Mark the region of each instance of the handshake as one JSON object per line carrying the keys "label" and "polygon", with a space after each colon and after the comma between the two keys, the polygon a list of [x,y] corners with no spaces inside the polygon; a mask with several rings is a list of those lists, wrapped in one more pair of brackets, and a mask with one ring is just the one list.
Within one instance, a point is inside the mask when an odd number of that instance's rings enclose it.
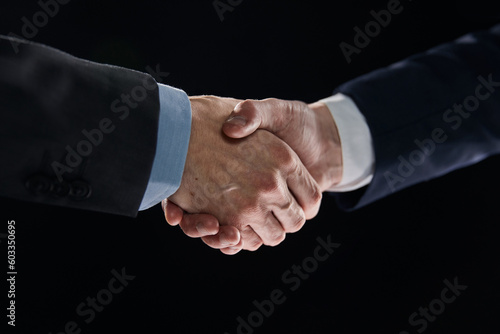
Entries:
{"label": "handshake", "polygon": [[162,203],[166,220],[171,226],[179,225],[185,234],[196,238],[200,237],[210,247],[221,250],[225,254],[235,254],[243,249],[253,251],[263,245],[276,246],[284,240],[286,233],[294,233],[301,229],[307,219],[312,219],[318,212],[323,192],[340,182],[342,177],[342,153],[339,133],[329,108],[321,102],[309,104],[298,101],[287,101],[275,99],[241,101],[234,99],[209,96],[191,97],[192,121],[190,139],[181,185],[176,192]]}

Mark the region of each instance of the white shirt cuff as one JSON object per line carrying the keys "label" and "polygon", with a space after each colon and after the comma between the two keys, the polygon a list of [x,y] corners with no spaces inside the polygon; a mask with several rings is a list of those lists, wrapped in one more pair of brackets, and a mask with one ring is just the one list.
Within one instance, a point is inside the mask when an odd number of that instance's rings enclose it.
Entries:
{"label": "white shirt cuff", "polygon": [[346,192],[356,190],[370,183],[373,177],[375,162],[375,156],[372,141],[371,133],[364,117],[351,98],[340,93],[325,99],[318,101],[327,105],[335,121],[339,133],[342,151],[343,171],[341,182],[332,187],[327,191],[338,192]]}

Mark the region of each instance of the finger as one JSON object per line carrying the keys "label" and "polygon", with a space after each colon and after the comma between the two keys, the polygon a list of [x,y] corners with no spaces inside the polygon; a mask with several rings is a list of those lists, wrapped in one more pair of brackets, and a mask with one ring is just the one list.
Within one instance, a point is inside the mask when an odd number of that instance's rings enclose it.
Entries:
{"label": "finger", "polygon": [[250,226],[246,226],[240,233],[241,233],[242,245],[242,249],[251,251],[255,251],[263,245],[263,241],[261,239]]}
{"label": "finger", "polygon": [[[287,181],[288,187],[296,202],[304,213],[306,219],[311,219],[315,217],[319,210],[322,198],[322,194],[318,184],[317,183],[297,157],[295,166],[292,171],[288,174]],[[290,202],[292,212],[300,212],[294,204],[294,200]],[[294,229],[294,225],[286,225],[285,228],[288,232],[288,228]]]}
{"label": "finger", "polygon": [[287,198],[287,202],[285,202],[281,205],[274,208],[272,213],[281,224],[283,230],[287,233],[293,233],[298,231],[302,228],[305,223],[306,219],[305,214],[302,208],[295,199],[292,194],[289,193],[283,197]]}
{"label": "finger", "polygon": [[168,224],[172,226],[176,226],[182,221],[184,213],[182,209],[172,202],[167,199],[164,199],[161,203],[162,208],[164,212],[165,218]]}
{"label": "finger", "polygon": [[226,135],[233,138],[241,138],[249,135],[259,129],[265,129],[279,136],[279,132],[281,131],[291,122],[294,115],[294,109],[297,105],[297,102],[280,100],[271,98],[259,101],[251,100],[243,101],[236,105],[232,113],[223,125],[223,130]]}
{"label": "finger", "polygon": [[242,243],[240,232],[236,227],[232,226],[220,226],[219,231],[217,234],[209,236],[203,236],[202,241],[210,247],[217,249],[223,249],[231,247],[236,247],[241,249]]}
{"label": "finger", "polygon": [[276,246],[280,243],[285,239],[286,234],[285,230],[279,220],[275,217],[271,211],[270,211],[265,218],[264,224],[258,224],[252,225],[254,232],[259,236],[262,241],[264,245],[271,246]]}
{"label": "finger", "polygon": [[226,255],[234,255],[238,253],[242,250],[242,247],[240,246],[238,247],[231,247],[220,249],[221,252]]}
{"label": "finger", "polygon": [[208,214],[189,214],[185,213],[179,225],[185,234],[193,238],[208,236],[217,234],[219,231],[219,223],[217,219],[213,216]]}

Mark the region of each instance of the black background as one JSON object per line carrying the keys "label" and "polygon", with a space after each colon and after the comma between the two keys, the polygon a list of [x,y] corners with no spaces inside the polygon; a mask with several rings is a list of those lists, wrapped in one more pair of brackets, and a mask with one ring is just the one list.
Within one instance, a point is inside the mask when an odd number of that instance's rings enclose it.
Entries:
{"label": "black background", "polygon": [[[404,330],[414,334],[419,327],[409,325],[408,317],[440,296],[445,279],[467,285],[467,289],[426,328],[425,333],[500,333],[498,320],[500,291],[498,195],[500,158],[492,157],[481,163],[405,190],[351,213],[339,211],[332,197],[325,196],[320,213],[298,233],[291,235],[278,247],[226,256],[166,224],[159,206],[140,213],[136,219],[1,199],[2,234],[6,232],[8,220],[16,220],[17,259],[16,330],[20,333],[60,333],[68,321],[76,321],[82,333],[237,333],[237,317],[245,318],[256,309],[252,302],[268,299],[272,290],[281,289],[287,298],[254,332],[259,333],[397,333]],[[490,27],[496,20],[477,1],[467,6],[454,2],[402,1],[404,10],[348,64],[339,47],[341,40],[352,44],[355,26],[363,27],[371,19],[370,11],[387,8],[387,1],[278,1],[244,0],[220,20],[211,1],[89,1],[71,0],[31,39],[55,47],[82,58],[143,71],[160,63],[161,70],[171,72],[164,83],[183,89],[190,95],[208,94],[254,99],[274,97],[312,102],[330,95],[334,88],[345,81],[471,31]],[[112,277],[111,269],[122,269],[136,278],[88,325],[76,313],[77,306],[106,287]],[[329,235],[340,247],[292,292],[281,276],[294,265],[313,255],[319,237],[326,239]],[[40,8],[36,1],[11,1],[0,4],[0,33],[21,35],[22,17],[30,19]],[[5,238],[0,247],[6,259]],[[2,327],[8,321],[2,313]]]}

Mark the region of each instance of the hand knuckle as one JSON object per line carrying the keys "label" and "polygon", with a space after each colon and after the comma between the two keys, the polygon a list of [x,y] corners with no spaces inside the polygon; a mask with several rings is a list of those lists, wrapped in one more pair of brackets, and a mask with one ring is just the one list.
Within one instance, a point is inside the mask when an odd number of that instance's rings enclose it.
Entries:
{"label": "hand knuckle", "polygon": [[263,243],[261,242],[263,241],[256,239],[252,239],[254,240],[249,240],[249,241],[245,243],[244,249],[251,251],[255,251],[261,247]]}
{"label": "hand knuckle", "polygon": [[322,201],[322,195],[320,191],[319,192],[319,188],[311,197],[309,201],[305,204],[303,209],[306,214],[307,218],[310,219],[314,218],[318,211]]}
{"label": "hand knuckle", "polygon": [[274,192],[279,188],[279,184],[278,180],[276,176],[273,172],[268,172],[266,173],[260,173],[257,177],[256,183],[257,191],[258,192],[269,193]]}
{"label": "hand knuckle", "polygon": [[240,107],[243,109],[251,111],[255,110],[256,108],[255,102],[251,100],[246,100],[242,102],[241,101]]}
{"label": "hand knuckle", "polygon": [[288,226],[286,232],[290,233],[294,233],[300,230],[304,225],[306,221],[303,217],[299,217],[299,218]]}
{"label": "hand knuckle", "polygon": [[273,145],[270,145],[270,153],[274,160],[274,161],[278,162],[280,166],[284,166],[289,167],[294,165],[295,161],[294,157],[291,153],[291,150],[286,146],[281,143]]}
{"label": "hand knuckle", "polygon": [[276,246],[283,242],[286,236],[286,234],[282,231],[277,231],[272,234],[270,240],[266,245],[271,246]]}
{"label": "hand knuckle", "polygon": [[310,201],[308,205],[309,208],[316,208],[321,204],[322,198],[322,194],[318,188],[316,186],[314,192],[311,196]]}

